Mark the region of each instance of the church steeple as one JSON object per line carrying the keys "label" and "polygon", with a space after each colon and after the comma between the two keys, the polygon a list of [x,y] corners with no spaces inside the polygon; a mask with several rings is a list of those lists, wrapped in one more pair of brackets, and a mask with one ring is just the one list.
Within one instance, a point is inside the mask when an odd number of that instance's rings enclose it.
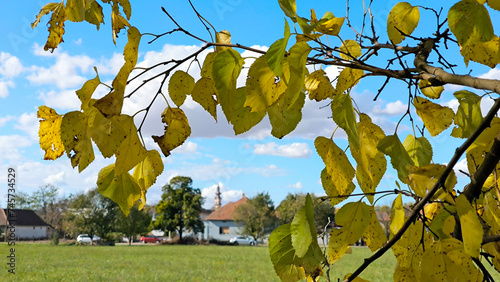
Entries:
{"label": "church steeple", "polygon": [[215,198],[214,207],[215,210],[218,210],[221,206],[221,195],[220,188],[221,187],[217,186],[217,190]]}

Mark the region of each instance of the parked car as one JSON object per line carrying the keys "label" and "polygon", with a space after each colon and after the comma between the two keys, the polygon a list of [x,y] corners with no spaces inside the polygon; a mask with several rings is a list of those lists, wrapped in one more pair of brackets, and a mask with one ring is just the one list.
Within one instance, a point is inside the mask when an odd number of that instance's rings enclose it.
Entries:
{"label": "parked car", "polygon": [[[86,243],[91,243],[91,237],[87,234],[81,234],[77,236],[77,243],[81,243],[79,244]],[[100,241],[100,237],[99,237],[95,235],[92,237],[92,241]]]}
{"label": "parked car", "polygon": [[147,235],[149,236],[142,236],[140,240],[140,242],[144,244],[149,243],[158,243],[162,240],[160,238],[152,235]]}
{"label": "parked car", "polygon": [[249,245],[254,246],[256,245],[256,241],[251,237],[250,237],[236,236],[238,237],[231,238],[229,242],[234,245]]}

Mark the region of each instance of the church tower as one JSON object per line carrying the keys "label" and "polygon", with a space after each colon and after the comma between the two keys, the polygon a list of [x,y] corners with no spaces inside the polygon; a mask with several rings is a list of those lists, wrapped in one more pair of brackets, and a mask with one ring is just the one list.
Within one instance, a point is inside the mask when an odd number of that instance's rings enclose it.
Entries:
{"label": "church tower", "polygon": [[221,195],[220,188],[221,187],[217,186],[217,190],[215,198],[214,207],[215,210],[218,210],[221,206]]}

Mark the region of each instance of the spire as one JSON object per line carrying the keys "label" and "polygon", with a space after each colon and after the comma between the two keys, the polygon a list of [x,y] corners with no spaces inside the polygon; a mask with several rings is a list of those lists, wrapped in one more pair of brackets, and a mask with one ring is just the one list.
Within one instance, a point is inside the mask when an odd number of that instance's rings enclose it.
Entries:
{"label": "spire", "polygon": [[214,209],[217,210],[221,207],[221,195],[220,188],[221,187],[217,186],[216,197],[215,195]]}

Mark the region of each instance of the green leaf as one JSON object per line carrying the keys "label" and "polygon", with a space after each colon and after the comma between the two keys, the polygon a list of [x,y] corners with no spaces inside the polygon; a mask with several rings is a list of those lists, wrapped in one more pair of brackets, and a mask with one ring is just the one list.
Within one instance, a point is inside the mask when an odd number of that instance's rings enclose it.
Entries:
{"label": "green leaf", "polygon": [[165,134],[161,136],[152,136],[153,140],[159,145],[163,153],[166,157],[169,156],[171,151],[184,143],[185,141],[191,133],[191,129],[186,116],[182,110],[177,108],[173,108],[167,107],[162,114],[162,122],[166,124],[165,130]]}
{"label": "green leaf", "polygon": [[75,22],[80,22],[84,20],[85,18],[85,10],[86,12],[85,5],[85,0],[67,0],[66,5],[66,16],[68,20]]}
{"label": "green leaf", "polygon": [[290,228],[292,245],[296,251],[296,255],[301,258],[305,255],[313,241],[316,240],[317,235],[316,230],[314,224],[314,213],[312,200],[310,195],[308,193],[305,200],[305,205],[300,208],[295,215],[291,224]]}
{"label": "green leaf", "polygon": [[336,224],[343,226],[339,229],[334,229],[331,231],[328,248],[328,255],[329,263],[332,264],[340,259],[345,253],[350,245],[351,245],[358,241],[365,232],[370,223],[371,218],[370,211],[370,207],[366,204],[362,202],[351,202],[342,206],[335,216]]}
{"label": "green leaf", "polygon": [[90,22],[88,23],[96,25],[96,29],[99,30],[101,22],[102,23],[104,23],[104,16],[102,8],[97,2],[98,1],[92,1],[89,8],[88,6],[87,9],[85,13],[85,21]]}
{"label": "green leaf", "polygon": [[482,98],[475,94],[469,91],[465,90],[461,90],[454,93],[454,95],[458,100],[460,104],[454,119],[454,122],[458,127],[453,128],[451,136],[459,138],[468,138],[476,129],[481,123],[483,119],[480,106]]}
{"label": "green leaf", "polygon": [[304,257],[301,258],[296,255],[295,250],[292,245],[291,234],[291,224],[285,224],[275,229],[271,234],[269,238],[269,245],[270,255],[275,271],[282,281],[298,281],[314,274],[315,276],[322,272],[321,263],[324,261],[322,252],[316,240],[313,241]]}
{"label": "green leaf", "polygon": [[207,77],[203,77],[197,81],[193,88],[191,96],[192,96],[193,100],[199,104],[217,121],[217,102],[215,98],[217,95],[217,90],[215,84],[213,80]]}
{"label": "green leaf", "polygon": [[341,72],[338,77],[336,87],[336,92],[337,94],[341,94],[345,92],[346,90],[350,89],[356,85],[362,77],[364,73],[363,70],[348,68],[350,67],[345,67]]}
{"label": "green leaf", "polygon": [[193,77],[184,71],[178,70],[171,76],[169,81],[168,88],[169,94],[173,102],[179,107],[183,104],[187,96],[187,94],[191,94],[195,85],[195,82]]}
{"label": "green leaf", "polygon": [[399,2],[392,8],[389,14],[387,21],[387,30],[389,38],[393,44],[399,44],[405,39],[405,35],[410,35],[414,31],[418,24],[420,15],[418,7],[412,5],[406,2]]}
{"label": "green leaf", "polygon": [[309,53],[312,49],[307,43],[303,42],[298,42],[290,48],[289,52],[290,54],[287,60],[289,65],[290,71],[290,76],[289,80],[284,83],[287,83],[287,87],[285,95],[287,107],[289,108],[293,107],[301,95],[304,84],[304,79],[307,71],[305,65],[307,61],[307,57]]}
{"label": "green leaf", "polygon": [[265,56],[261,56],[251,65],[246,82],[246,100],[244,106],[251,108],[252,112],[258,112],[265,111],[267,107],[273,105],[285,92],[287,88],[284,81],[280,79],[277,80],[275,75],[272,70],[268,67]]}
{"label": "green leaf", "polygon": [[124,128],[122,124],[118,119],[118,117],[114,116],[109,119],[103,116],[99,110],[92,106],[88,112],[88,133],[99,149],[99,150],[106,159],[114,155],[123,141],[127,137],[127,133]]}
{"label": "green leaf", "polygon": [[378,143],[377,149],[386,155],[390,156],[393,168],[397,170],[399,179],[403,181],[403,183],[408,174],[407,166],[414,164],[408,153],[397,135],[391,135],[387,136]]}
{"label": "green leaf", "polygon": [[56,111],[48,107],[44,106],[40,106],[37,112],[37,118],[41,118],[38,136],[39,134],[40,145],[41,149],[45,151],[44,160],[54,160],[60,157],[64,153],[65,149],[63,142],[61,138],[61,124],[64,116],[58,115]]}
{"label": "green leaf", "polygon": [[357,129],[355,112],[353,107],[351,98],[349,94],[337,94],[332,100],[331,106],[332,112],[332,117],[336,124],[344,130],[348,136],[349,142],[354,146],[354,150],[359,148],[359,138]]}
{"label": "green leaf", "polygon": [[118,175],[115,171],[114,163],[100,170],[98,176],[97,185],[100,193],[117,203],[124,214],[128,216],[130,209],[140,197],[141,193],[141,189],[133,177],[127,172]]}
{"label": "green leaf", "polygon": [[296,101],[292,106],[293,107],[288,107],[289,103],[286,103],[286,97],[287,91],[286,93],[273,105],[268,108],[268,112],[269,118],[272,128],[271,134],[275,137],[280,139],[295,129],[298,124],[302,119],[302,109],[305,103],[305,95],[302,91]]}
{"label": "green leaf", "polygon": [[332,180],[334,178],[327,172],[326,168],[321,171],[321,180],[322,186],[325,192],[330,198],[331,205],[333,206],[347,199],[352,192],[354,191],[355,187],[354,185],[350,185],[337,187]]}
{"label": "green leaf", "polygon": [[448,239],[440,240],[432,243],[431,245],[426,245],[425,251],[422,257],[421,268],[421,281],[483,281],[483,276],[480,270],[475,267],[469,255],[465,253],[463,243],[454,238],[450,238]]}
{"label": "green leaf", "polygon": [[[355,172],[346,155],[332,140],[324,137],[317,137],[315,141],[315,146],[319,156],[320,156],[325,164],[327,174],[331,176],[331,183],[333,186],[335,191],[352,191],[354,188],[354,183],[352,182]],[[324,187],[326,192],[328,193],[326,187]],[[344,193],[339,195],[345,195]]]}
{"label": "green leaf", "polygon": [[390,228],[391,234],[395,234],[400,230],[404,223],[405,219],[405,214],[402,201],[402,197],[399,193],[398,195],[394,201],[391,210],[391,217]]}
{"label": "green leaf", "polygon": [[80,172],[84,170],[95,158],[91,140],[87,130],[88,121],[86,116],[82,113],[78,111],[73,111],[64,115],[61,125],[61,139],[66,150],[67,155],[71,160],[72,167],[78,166]]}
{"label": "green leaf", "polygon": [[236,98],[235,109],[233,118],[231,122],[233,125],[233,130],[237,135],[245,132],[249,130],[259,123],[263,119],[266,114],[266,111],[260,112],[252,112],[250,107],[245,107],[244,105],[246,98],[246,92],[245,88],[238,88],[236,92]]}
{"label": "green leaf", "polygon": [[273,43],[267,51],[265,56],[267,64],[274,74],[279,77],[282,76],[282,72],[283,64],[285,57],[286,49],[290,35],[290,28],[288,23],[285,19],[285,27],[284,38],[278,40]]}
{"label": "green leaf", "polygon": [[475,210],[471,205],[463,193],[456,200],[455,206],[460,219],[461,230],[465,253],[473,257],[478,258],[480,252],[483,236],[483,228],[481,223]]}
{"label": "green leaf", "polygon": [[234,110],[236,86],[236,82],[243,65],[243,60],[238,52],[232,49],[226,49],[216,54],[213,64],[213,77],[218,95],[218,101],[229,123],[232,119]]}
{"label": "green leaf", "polygon": [[[355,148],[354,144],[350,143],[351,153],[357,164],[356,171],[356,178],[360,187],[364,193],[373,193],[380,182],[387,168],[387,162],[385,156],[377,148],[378,143],[385,137],[385,135],[381,128],[373,123],[368,115],[364,114],[360,114],[360,121],[357,125],[359,140],[359,148]],[[373,203],[374,195],[366,195],[370,202]]]}
{"label": "green leaf", "polygon": [[353,58],[357,58],[361,56],[362,54],[361,47],[356,41],[352,40],[345,40],[342,44],[340,48],[340,52],[339,53],[342,58],[346,60],[352,60]]}
{"label": "green leaf", "polygon": [[450,126],[453,121],[454,113],[452,109],[434,103],[424,98],[419,97],[415,97],[414,101],[414,105],[417,113],[423,121],[430,134],[434,137]]}
{"label": "green leaf", "polygon": [[387,237],[384,231],[380,222],[377,217],[377,215],[373,206],[368,206],[369,211],[370,215],[370,222],[363,236],[369,249],[373,252],[385,245],[387,241]]}
{"label": "green leaf", "polygon": [[486,8],[481,4],[474,0],[461,0],[451,7],[448,13],[448,26],[457,39],[459,45],[465,45],[469,40],[472,42],[486,42],[492,39],[494,35],[493,30],[493,26],[491,22],[490,16]]}
{"label": "green leaf", "polygon": [[281,10],[282,9],[286,16],[290,18],[293,22],[297,22],[296,21],[295,17],[297,16],[296,11],[297,10],[295,0],[278,0]]}
{"label": "green leaf", "polygon": [[429,141],[424,137],[415,138],[413,135],[409,134],[404,141],[403,145],[409,156],[416,166],[424,166],[429,165],[432,159],[433,153],[432,147]]}
{"label": "green leaf", "polygon": [[335,90],[332,85],[326,73],[323,69],[320,69],[306,76],[304,83],[304,87],[308,92],[310,101],[311,100],[321,101],[334,96]]}
{"label": "green leaf", "polygon": [[146,150],[142,144],[137,132],[137,129],[134,123],[133,117],[126,115],[121,115],[117,118],[122,125],[126,137],[121,143],[116,153],[115,169],[118,176],[130,170],[136,166],[140,162],[145,158],[146,154]]}

